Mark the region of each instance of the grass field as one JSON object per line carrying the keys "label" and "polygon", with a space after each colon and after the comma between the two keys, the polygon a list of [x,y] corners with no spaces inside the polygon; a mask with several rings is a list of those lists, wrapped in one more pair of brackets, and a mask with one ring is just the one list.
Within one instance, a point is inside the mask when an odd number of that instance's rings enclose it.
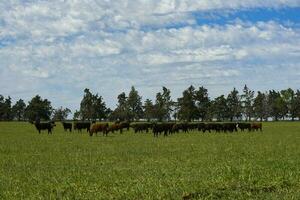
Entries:
{"label": "grass field", "polygon": [[126,132],[122,135],[116,133],[106,137],[90,137],[86,134],[70,133],[65,133],[58,122],[53,135],[44,134],[39,135],[33,126],[28,123],[11,123],[0,123],[0,199],[184,199],[300,199],[300,123],[265,123],[263,133],[211,134],[192,133],[186,134],[182,133],[168,137],[153,138],[152,134],[135,134],[131,132]]}

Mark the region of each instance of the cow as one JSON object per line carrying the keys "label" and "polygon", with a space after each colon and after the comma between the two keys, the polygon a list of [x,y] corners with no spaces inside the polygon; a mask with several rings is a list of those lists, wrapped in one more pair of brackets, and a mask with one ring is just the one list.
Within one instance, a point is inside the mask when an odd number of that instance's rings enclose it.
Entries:
{"label": "cow", "polygon": [[243,132],[246,130],[251,131],[251,123],[237,123],[237,127]]}
{"label": "cow", "polygon": [[172,129],[175,123],[165,123],[157,124],[159,123],[154,123],[152,127],[152,132],[153,130],[154,137],[158,137],[159,134],[164,133],[164,135],[165,137],[169,135],[168,134],[172,133]]}
{"label": "cow", "polygon": [[258,130],[262,131],[262,123],[252,123],[251,126],[251,131],[258,131]]}
{"label": "cow", "polygon": [[173,124],[173,126],[171,132],[172,133],[179,133],[180,131],[184,131],[182,132],[187,133],[189,131],[190,127],[188,123],[179,123],[177,124]]}
{"label": "cow", "polygon": [[150,128],[151,128],[151,124],[149,123],[135,123],[137,124],[132,124],[131,126],[133,129],[135,133],[144,132],[148,133]]}
{"label": "cow", "polygon": [[74,122],[74,130],[78,130],[76,131],[81,132],[83,128],[84,131],[84,129],[88,132],[90,132],[90,128],[91,124],[90,122]]}
{"label": "cow", "polygon": [[239,131],[237,129],[237,125],[234,123],[223,123],[223,130],[226,134],[226,132],[231,132],[231,133]]}
{"label": "cow", "polygon": [[40,134],[42,130],[48,130],[48,134],[52,134],[52,130],[54,126],[56,126],[54,121],[48,122],[40,122],[38,121],[34,123],[36,128]]}
{"label": "cow", "polygon": [[64,131],[68,131],[69,129],[69,132],[72,132],[72,123],[62,122],[62,126],[63,124]]}
{"label": "cow", "polygon": [[130,122],[124,121],[126,122],[121,122],[120,125],[122,128],[123,130],[123,128],[127,129],[128,132],[130,128]]}
{"label": "cow", "polygon": [[110,132],[114,133],[116,131],[120,131],[121,135],[123,133],[123,129],[121,125],[119,124],[113,124],[109,126],[108,127],[106,133],[106,135]]}
{"label": "cow", "polygon": [[102,132],[104,134],[102,135],[107,135],[108,127],[109,126],[108,123],[100,124],[96,124],[96,123],[92,125],[90,131],[90,136],[93,136],[94,133],[97,135],[98,132]]}

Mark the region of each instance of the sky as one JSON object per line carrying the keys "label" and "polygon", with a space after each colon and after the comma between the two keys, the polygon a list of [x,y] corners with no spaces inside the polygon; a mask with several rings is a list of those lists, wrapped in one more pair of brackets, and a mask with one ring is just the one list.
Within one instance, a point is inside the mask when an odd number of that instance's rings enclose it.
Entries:
{"label": "sky", "polygon": [[226,94],[235,87],[241,90],[246,83],[252,90],[265,91],[271,89],[279,90],[289,88],[300,89],[300,0],[151,0],[21,0],[6,0],[0,2],[0,94],[11,97],[15,100],[21,98],[28,101],[37,94],[50,100],[54,107],[67,107],[73,110],[78,109],[85,87],[102,96],[109,107],[115,107],[117,95],[124,91],[128,93],[133,85],[146,100],[146,98],[154,99],[156,94],[164,86],[172,90],[172,98],[177,99],[192,83],[195,87],[205,86],[208,90],[211,97]]}

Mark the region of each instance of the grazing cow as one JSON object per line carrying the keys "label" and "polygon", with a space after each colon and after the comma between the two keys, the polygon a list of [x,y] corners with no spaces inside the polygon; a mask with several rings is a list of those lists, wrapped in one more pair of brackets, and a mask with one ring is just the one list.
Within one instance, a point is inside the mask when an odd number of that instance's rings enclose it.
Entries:
{"label": "grazing cow", "polygon": [[126,122],[122,122],[121,121],[120,126],[123,128],[121,129],[126,128],[128,132],[130,128],[130,122],[128,122],[124,121]]}
{"label": "grazing cow", "polygon": [[93,136],[94,133],[97,135],[98,132],[102,132],[104,134],[102,135],[107,135],[108,127],[109,126],[108,123],[103,123],[105,124],[93,124],[91,127],[90,132],[90,136]]}
{"label": "grazing cow", "polygon": [[52,134],[52,130],[54,126],[56,126],[54,121],[48,122],[42,122],[42,123],[38,121],[36,123],[35,121],[35,126],[39,133],[41,133],[42,130],[48,130],[48,134]]}
{"label": "grazing cow", "polygon": [[83,128],[84,131],[84,129],[88,132],[90,132],[90,128],[91,124],[90,122],[74,122],[74,130],[78,130],[79,133],[79,131],[81,132]]}
{"label": "grazing cow", "polygon": [[131,126],[133,129],[135,133],[137,133],[141,132],[141,133],[145,131],[147,133],[148,133],[150,128],[151,128],[151,124],[149,123],[135,123],[137,124],[132,124]]}
{"label": "grazing cow", "polygon": [[154,123],[152,128],[154,136],[154,137],[158,137],[159,134],[164,133],[164,136],[168,136],[169,133],[172,133],[172,129],[175,123],[162,123],[160,124]]}
{"label": "grazing cow", "polygon": [[63,127],[65,131],[68,131],[69,129],[69,132],[72,132],[72,123],[62,122]]}
{"label": "grazing cow", "polygon": [[110,132],[114,133],[116,131],[120,131],[121,135],[123,133],[123,129],[121,125],[119,124],[113,124],[111,125],[107,128],[106,135]]}
{"label": "grazing cow", "polygon": [[251,124],[249,123],[237,123],[237,127],[243,132],[246,130],[251,131]]}
{"label": "grazing cow", "polygon": [[262,123],[252,123],[251,126],[251,130],[254,131],[258,131],[258,130],[262,131]]}
{"label": "grazing cow", "polygon": [[186,133],[188,132],[190,128],[190,124],[186,123],[179,123],[177,124],[173,124],[173,126],[171,132],[172,133],[179,133],[181,131],[185,133]]}
{"label": "grazing cow", "polygon": [[214,131],[215,124],[205,123],[198,123],[197,126],[198,131],[202,131],[204,134],[207,130],[210,134],[213,129]]}
{"label": "grazing cow", "polygon": [[237,129],[237,125],[234,123],[223,123],[223,130],[226,134],[226,132],[231,132],[231,133],[239,131]]}

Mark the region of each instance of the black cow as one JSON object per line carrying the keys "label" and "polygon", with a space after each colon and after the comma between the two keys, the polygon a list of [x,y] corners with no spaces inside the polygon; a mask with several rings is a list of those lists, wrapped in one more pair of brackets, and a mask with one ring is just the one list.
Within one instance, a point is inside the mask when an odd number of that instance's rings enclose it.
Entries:
{"label": "black cow", "polygon": [[148,133],[150,128],[151,128],[152,125],[149,123],[135,123],[137,124],[132,124],[131,126],[133,129],[135,133],[140,133],[144,132]]}
{"label": "black cow", "polygon": [[39,133],[41,133],[42,130],[48,130],[48,134],[52,134],[52,130],[54,126],[56,126],[54,121],[48,122],[41,122],[37,121],[36,123],[35,121],[35,126]]}
{"label": "black cow", "polygon": [[74,122],[74,130],[78,130],[79,133],[79,131],[81,132],[83,130],[87,130],[85,131],[90,132],[91,123],[89,122]]}
{"label": "black cow", "polygon": [[245,130],[251,131],[251,123],[238,123],[237,126],[243,133]]}
{"label": "black cow", "polygon": [[69,132],[72,132],[72,123],[62,122],[63,127],[65,131],[68,131],[69,129]]}
{"label": "black cow", "polygon": [[175,123],[162,123],[160,124],[154,123],[152,127],[153,132],[154,136],[154,137],[158,137],[159,134],[164,133],[164,136],[168,136],[169,133],[172,133],[172,129]]}

